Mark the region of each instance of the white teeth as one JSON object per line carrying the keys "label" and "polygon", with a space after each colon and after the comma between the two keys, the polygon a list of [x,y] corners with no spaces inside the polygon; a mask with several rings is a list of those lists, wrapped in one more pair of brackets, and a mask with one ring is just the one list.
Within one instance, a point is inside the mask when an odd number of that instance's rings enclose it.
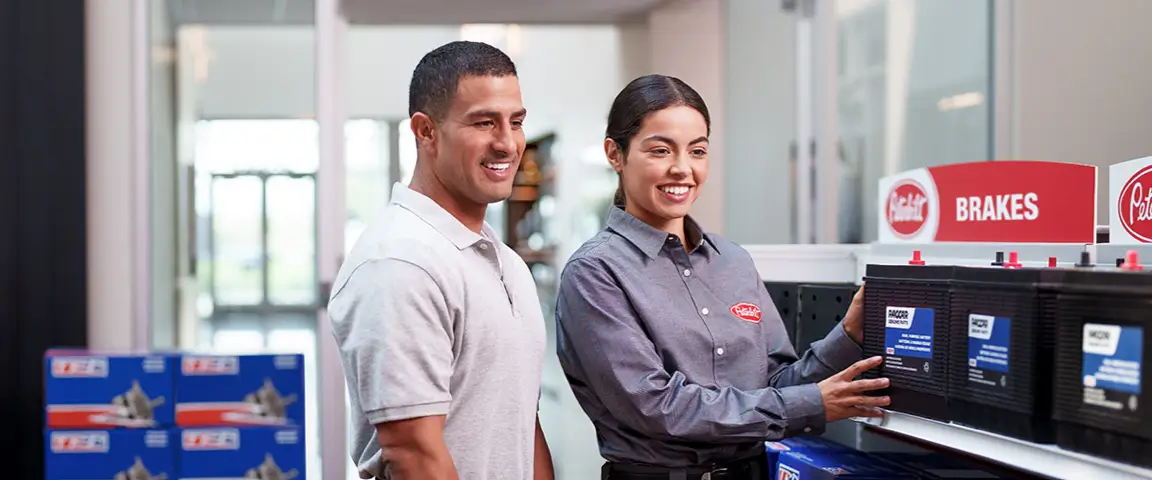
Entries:
{"label": "white teeth", "polygon": [[493,170],[500,171],[504,171],[510,167],[510,163],[483,163],[482,166]]}
{"label": "white teeth", "polygon": [[674,195],[682,195],[687,193],[690,187],[684,186],[666,186],[660,188],[665,192]]}

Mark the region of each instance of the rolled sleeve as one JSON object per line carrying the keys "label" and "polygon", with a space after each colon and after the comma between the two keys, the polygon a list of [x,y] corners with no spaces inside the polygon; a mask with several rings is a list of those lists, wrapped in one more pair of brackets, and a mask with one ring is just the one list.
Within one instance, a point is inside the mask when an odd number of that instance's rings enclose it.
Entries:
{"label": "rolled sleeve", "polygon": [[792,429],[802,430],[814,423],[811,417],[823,415],[819,391],[806,387],[742,390],[732,387],[710,388],[689,382],[682,372],[668,372],[624,291],[602,262],[592,258],[581,258],[571,263],[563,270],[557,307],[560,340],[558,347],[561,364],[569,372],[575,372],[603,405],[620,423],[654,438],[722,443],[781,438]]}
{"label": "rolled sleeve", "polygon": [[365,417],[373,424],[427,416],[446,415],[449,410],[453,352],[452,316],[443,292],[432,276],[423,268],[402,260],[389,258],[366,262],[355,270],[333,301],[340,311],[336,334],[350,390],[357,396]]}

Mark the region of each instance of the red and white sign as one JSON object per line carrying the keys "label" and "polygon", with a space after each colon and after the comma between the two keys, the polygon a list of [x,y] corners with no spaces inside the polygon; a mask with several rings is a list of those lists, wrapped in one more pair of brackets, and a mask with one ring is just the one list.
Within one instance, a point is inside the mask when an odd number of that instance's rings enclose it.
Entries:
{"label": "red and white sign", "polygon": [[1038,161],[987,161],[916,169],[880,179],[879,183],[878,236],[880,243],[990,242],[1062,243],[1094,243],[1096,222],[1097,166]]}
{"label": "red and white sign", "polygon": [[760,323],[762,316],[760,308],[756,305],[742,302],[734,305],[730,308],[731,313],[735,316],[745,321],[753,323]]}
{"label": "red and white sign", "polygon": [[1152,243],[1152,157],[1146,157],[1109,166],[1109,242],[1119,244]]}

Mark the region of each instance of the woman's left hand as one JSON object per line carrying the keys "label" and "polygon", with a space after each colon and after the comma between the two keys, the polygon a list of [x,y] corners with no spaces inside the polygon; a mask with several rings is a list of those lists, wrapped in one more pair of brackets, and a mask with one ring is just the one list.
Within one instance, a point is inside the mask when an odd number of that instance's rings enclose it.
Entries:
{"label": "woman's left hand", "polygon": [[862,344],[864,308],[864,288],[863,284],[855,294],[852,300],[849,308],[844,318],[843,325],[844,330],[853,341],[859,345]]}

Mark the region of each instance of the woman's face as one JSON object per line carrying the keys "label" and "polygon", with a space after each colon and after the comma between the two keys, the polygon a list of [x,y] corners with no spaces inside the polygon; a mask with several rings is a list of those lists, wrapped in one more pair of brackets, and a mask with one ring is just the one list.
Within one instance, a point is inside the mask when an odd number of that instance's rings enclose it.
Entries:
{"label": "woman's face", "polygon": [[642,122],[640,131],[630,142],[626,162],[614,162],[614,166],[620,173],[629,212],[650,224],[657,224],[686,217],[707,177],[708,169],[708,127],[703,116],[696,110],[687,106],[675,106],[648,114]]}

